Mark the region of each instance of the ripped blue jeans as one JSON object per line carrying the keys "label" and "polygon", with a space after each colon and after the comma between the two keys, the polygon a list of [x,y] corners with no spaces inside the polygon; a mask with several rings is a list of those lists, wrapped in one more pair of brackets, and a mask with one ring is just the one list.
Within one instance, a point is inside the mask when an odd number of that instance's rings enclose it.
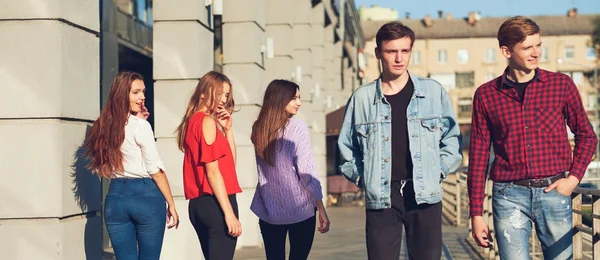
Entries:
{"label": "ripped blue jeans", "polygon": [[572,222],[571,197],[562,195],[554,190],[548,193],[544,192],[544,188],[528,187],[507,183],[494,183],[493,190],[493,208],[495,235],[498,245],[498,251],[501,259],[517,260],[522,259],[530,259],[529,252],[529,239],[532,228],[532,223],[535,223],[535,228],[543,250],[544,259],[572,259],[573,255],[572,248]]}

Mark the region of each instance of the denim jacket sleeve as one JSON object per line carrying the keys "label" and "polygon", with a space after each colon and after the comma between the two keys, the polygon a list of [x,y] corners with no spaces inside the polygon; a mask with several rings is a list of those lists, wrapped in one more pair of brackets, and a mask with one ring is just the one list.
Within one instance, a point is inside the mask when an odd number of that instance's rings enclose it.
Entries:
{"label": "denim jacket sleeve", "polygon": [[340,164],[339,169],[345,177],[347,179],[358,186],[363,172],[363,155],[360,149],[354,127],[354,112],[353,97],[351,97],[347,105],[344,118],[338,139],[338,146],[340,157]]}
{"label": "denim jacket sleeve", "polygon": [[444,89],[442,89],[441,98],[443,111],[442,116],[443,125],[442,128],[442,134],[440,146],[440,156],[441,160],[440,164],[443,176],[446,177],[448,173],[455,171],[462,161],[462,156],[460,144],[462,138],[449,95]]}

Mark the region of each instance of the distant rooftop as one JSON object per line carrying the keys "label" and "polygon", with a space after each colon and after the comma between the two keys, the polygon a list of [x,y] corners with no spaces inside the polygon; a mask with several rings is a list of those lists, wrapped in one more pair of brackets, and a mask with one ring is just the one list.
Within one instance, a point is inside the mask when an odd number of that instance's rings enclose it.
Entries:
{"label": "distant rooftop", "polygon": [[[415,33],[417,39],[438,39],[461,38],[478,38],[491,37],[495,38],[499,27],[508,17],[490,17],[477,20],[474,25],[470,25],[465,18],[453,18],[449,19],[443,18],[435,19],[431,19],[432,24],[429,28],[425,24],[424,19],[404,19],[399,21],[411,28]],[[593,22],[595,17],[600,17],[600,15],[577,15],[573,17],[561,16],[530,16],[540,27],[542,35],[591,35],[593,31]],[[390,21],[362,21],[361,24],[363,28],[364,36],[367,41],[375,38],[377,31],[381,26]]]}

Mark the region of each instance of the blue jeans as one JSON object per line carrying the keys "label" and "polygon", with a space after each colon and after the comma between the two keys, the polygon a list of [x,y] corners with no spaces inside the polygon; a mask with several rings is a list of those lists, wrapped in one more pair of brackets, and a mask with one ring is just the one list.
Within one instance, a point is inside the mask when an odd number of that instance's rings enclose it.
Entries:
{"label": "blue jeans", "polygon": [[543,250],[544,259],[557,259],[564,260],[573,258],[572,245],[572,221],[571,198],[558,193],[554,190],[548,193],[544,192],[544,188],[528,187],[507,183],[494,183],[493,190],[493,207],[495,234],[498,245],[499,254],[501,259],[517,260],[522,259],[529,259],[529,238],[531,234],[532,227],[531,223],[535,223],[536,231]]}
{"label": "blue jeans", "polygon": [[104,211],[104,219],[108,232],[117,260],[150,260],[159,259],[166,225],[166,203],[164,197],[153,180],[149,178],[117,178],[111,180],[109,191],[106,197]]}

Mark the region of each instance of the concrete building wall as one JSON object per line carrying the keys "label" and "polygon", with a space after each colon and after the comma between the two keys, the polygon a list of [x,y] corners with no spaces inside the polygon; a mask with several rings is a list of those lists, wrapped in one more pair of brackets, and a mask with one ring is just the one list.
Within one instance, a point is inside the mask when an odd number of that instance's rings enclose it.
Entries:
{"label": "concrete building wall", "polygon": [[101,204],[101,181],[84,168],[87,162],[82,158],[81,146],[91,121],[98,116],[100,104],[99,91],[99,6],[97,1],[53,1],[28,0],[5,2],[0,11],[0,40],[3,44],[0,50],[0,84],[2,91],[0,98],[4,108],[0,112],[0,174],[5,181],[0,184],[0,249],[3,259],[100,259],[102,249],[100,212]]}
{"label": "concrete building wall", "polygon": [[384,21],[390,20],[394,20],[398,19],[399,15],[397,10],[392,8],[385,8],[377,5],[373,5],[370,7],[360,6],[358,11],[361,20]]}
{"label": "concrete building wall", "polygon": [[178,230],[166,230],[161,259],[201,259],[201,249],[195,232],[188,218],[188,203],[185,199],[183,191],[182,169],[183,153],[178,150],[174,132],[184,114],[190,97],[200,77],[209,71],[213,70],[213,33],[211,29],[208,12],[203,2],[191,0],[155,0],[153,4],[154,16],[154,28],[153,35],[154,46],[153,55],[155,99],[155,135],[159,152],[165,164],[180,219],[180,225]]}
{"label": "concrete building wall", "polygon": [[253,146],[250,140],[251,126],[259,113],[259,106],[262,102],[262,97],[267,83],[265,79],[265,59],[266,33],[265,33],[267,17],[265,12],[267,8],[267,0],[252,1],[238,0],[224,1],[223,29],[224,55],[224,72],[232,81],[236,106],[239,111],[233,115],[234,132],[237,149],[237,163],[236,168],[239,182],[243,192],[237,195],[239,210],[239,219],[242,224],[243,234],[238,240],[238,247],[247,246],[256,246],[262,244],[258,223],[258,218],[250,211],[249,206],[254,194],[257,180],[256,165]]}

